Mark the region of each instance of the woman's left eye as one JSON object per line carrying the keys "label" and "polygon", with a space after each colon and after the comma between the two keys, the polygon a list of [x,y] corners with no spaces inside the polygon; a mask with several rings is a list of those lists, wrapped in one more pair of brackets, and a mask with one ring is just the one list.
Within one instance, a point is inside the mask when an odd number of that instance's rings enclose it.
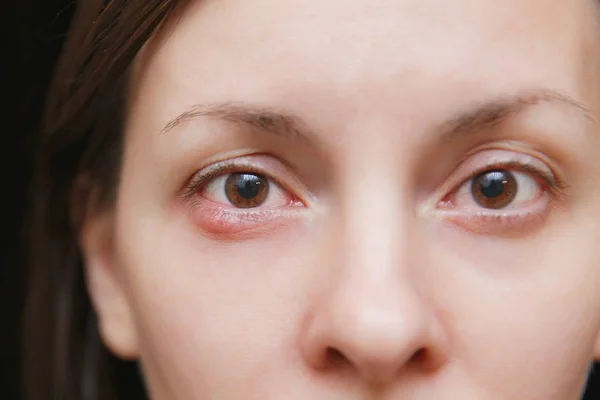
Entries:
{"label": "woman's left eye", "polygon": [[508,209],[516,209],[529,206],[536,201],[545,193],[543,185],[531,172],[512,171],[505,169],[490,169],[477,174],[465,182],[444,201],[454,209],[464,209],[473,208],[490,211]]}
{"label": "woman's left eye", "polygon": [[294,197],[279,185],[262,174],[251,172],[235,172],[221,175],[211,180],[205,185],[201,191],[201,195],[207,199],[214,202],[240,209],[250,209],[262,207],[273,208],[282,207],[294,203]]}

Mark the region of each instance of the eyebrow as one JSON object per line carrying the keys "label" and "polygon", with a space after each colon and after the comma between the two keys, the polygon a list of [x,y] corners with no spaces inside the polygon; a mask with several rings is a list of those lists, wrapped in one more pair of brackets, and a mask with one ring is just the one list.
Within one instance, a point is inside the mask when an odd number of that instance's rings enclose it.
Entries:
{"label": "eyebrow", "polygon": [[563,105],[576,111],[587,119],[596,124],[596,123],[589,108],[582,103],[567,95],[553,90],[545,90],[527,91],[516,95],[503,97],[485,103],[446,121],[442,126],[441,142],[447,142],[456,140],[461,137],[485,130],[501,124],[513,116],[518,114],[531,107],[543,103],[553,103]]}
{"label": "eyebrow", "polygon": [[272,133],[276,135],[300,140],[309,143],[314,142],[314,133],[309,129],[307,124],[299,117],[271,107],[256,106],[250,104],[225,102],[219,103],[196,105],[169,121],[161,131],[161,134],[169,131],[187,121],[200,117],[204,117],[216,119],[240,125],[245,125],[264,132]]}
{"label": "eyebrow", "polygon": [[[500,97],[491,101],[487,101],[445,121],[442,125],[440,139],[442,143],[456,140],[501,124],[510,118],[533,106],[543,103],[554,103],[566,106],[578,112],[596,124],[589,108],[582,103],[565,94],[552,90],[534,90],[520,93],[516,95]],[[225,102],[221,103],[202,104],[193,106],[169,121],[161,131],[161,135],[190,120],[201,117],[205,117],[251,127],[260,131],[305,142],[309,144],[314,143],[316,135],[310,130],[308,126],[300,117],[275,108],[242,103]]]}

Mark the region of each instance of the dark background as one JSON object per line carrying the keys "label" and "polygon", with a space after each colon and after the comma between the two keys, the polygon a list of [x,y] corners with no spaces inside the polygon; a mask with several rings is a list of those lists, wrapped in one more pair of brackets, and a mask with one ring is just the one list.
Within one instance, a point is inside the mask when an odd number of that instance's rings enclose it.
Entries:
{"label": "dark background", "polygon": [[[26,252],[22,240],[26,231],[24,223],[33,152],[46,90],[67,29],[74,10],[74,1],[56,0],[5,0],[0,8],[3,44],[0,54],[0,64],[2,68],[2,116],[0,123],[0,214],[0,400],[19,400],[19,354],[20,320],[24,297],[25,278],[24,256]],[[597,376],[592,376],[585,400],[600,400],[600,366]]]}

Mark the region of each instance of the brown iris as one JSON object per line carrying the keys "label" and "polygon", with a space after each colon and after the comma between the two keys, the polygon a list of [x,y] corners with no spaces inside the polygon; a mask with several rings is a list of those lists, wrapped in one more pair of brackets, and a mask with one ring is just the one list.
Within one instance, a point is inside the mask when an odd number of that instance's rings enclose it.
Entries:
{"label": "brown iris", "polygon": [[234,206],[238,208],[251,208],[260,206],[265,201],[269,191],[269,187],[268,180],[264,177],[260,175],[251,173],[231,173],[225,183],[225,193],[227,198],[231,203]]}
{"label": "brown iris", "polygon": [[474,199],[478,204],[485,208],[492,209],[500,209],[509,205],[515,199],[517,192],[517,182],[513,175],[509,171],[503,170],[486,171],[474,177],[471,186],[471,192]]}

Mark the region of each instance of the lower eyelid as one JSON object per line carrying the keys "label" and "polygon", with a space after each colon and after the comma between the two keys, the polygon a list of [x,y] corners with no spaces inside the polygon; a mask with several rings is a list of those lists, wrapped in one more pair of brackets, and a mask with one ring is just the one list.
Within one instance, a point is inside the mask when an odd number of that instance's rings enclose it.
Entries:
{"label": "lower eyelid", "polygon": [[543,194],[536,202],[522,208],[494,210],[490,210],[480,209],[476,212],[465,212],[465,209],[447,208],[438,208],[436,212],[437,218],[443,219],[468,231],[480,234],[487,234],[504,236],[514,234],[518,234],[539,227],[547,218],[552,208],[550,203],[551,201],[549,194]]}
{"label": "lower eyelid", "polygon": [[503,236],[518,235],[522,233],[536,228],[542,225],[546,219],[549,213],[547,212],[542,213],[526,212],[526,213],[503,215],[480,215],[460,216],[456,215],[445,219],[467,231],[479,234],[494,235]]}
{"label": "lower eyelid", "polygon": [[[438,202],[437,209],[440,214],[449,215],[461,215],[468,214],[486,216],[503,216],[501,215],[511,216],[514,214],[524,213],[536,211],[540,211],[549,206],[549,204],[552,200],[552,195],[541,187],[533,199],[521,204],[514,205],[508,205],[507,207],[499,209],[488,209],[476,204],[475,200],[472,200],[473,204],[466,207],[458,207],[451,203],[451,201],[442,201]],[[460,196],[467,196],[472,199],[471,193],[461,193]]]}
{"label": "lower eyelid", "polygon": [[210,205],[198,203],[191,209],[191,215],[194,222],[196,224],[208,233],[223,236],[237,236],[241,235],[250,236],[258,236],[261,234],[271,233],[275,230],[294,221],[301,213],[302,207],[292,208],[287,210],[277,209],[258,209],[254,210],[234,209],[228,207],[215,204]]}

